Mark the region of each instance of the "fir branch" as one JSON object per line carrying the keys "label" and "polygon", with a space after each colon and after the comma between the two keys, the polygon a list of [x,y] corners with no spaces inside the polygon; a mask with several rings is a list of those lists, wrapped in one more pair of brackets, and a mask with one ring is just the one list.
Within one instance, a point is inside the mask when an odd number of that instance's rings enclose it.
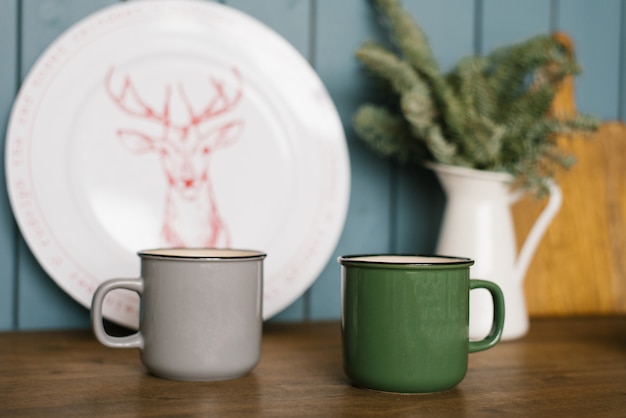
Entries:
{"label": "fir branch", "polygon": [[[526,91],[514,100],[509,101],[508,106],[504,106],[494,113],[493,117],[498,123],[506,125],[514,125],[520,122],[526,124],[543,119],[547,113],[554,99],[556,92],[554,86],[548,84],[539,86]],[[522,119],[519,115],[523,115]]]}
{"label": "fir branch", "polygon": [[556,169],[569,167],[573,160],[558,148],[556,136],[576,133],[586,135],[597,130],[600,121],[593,116],[577,114],[563,120],[551,117],[549,110],[554,100],[556,90],[565,77],[580,73],[580,68],[565,36],[538,35],[522,42],[496,49],[484,57],[465,57],[447,74],[441,74],[424,32],[397,0],[374,0],[398,53],[374,43],[367,43],[356,52],[364,66],[392,87],[386,105],[364,105],[358,109],[353,120],[356,134],[380,154],[406,161],[431,160],[441,163],[512,173],[530,190],[540,194],[545,192]]}
{"label": "fir branch", "polygon": [[505,127],[499,125],[487,117],[480,115],[472,115],[471,122],[468,126],[468,130],[472,131],[471,140],[471,146],[466,152],[471,155],[471,159],[474,163],[473,166],[482,169],[490,169],[499,163],[499,158],[506,132]]}
{"label": "fir branch", "polygon": [[441,118],[445,120],[443,132],[448,136],[452,136],[463,142],[465,137],[462,118],[461,105],[439,71],[439,67],[430,47],[427,37],[421,28],[414,21],[411,15],[405,11],[399,0],[376,0],[376,4],[387,24],[392,39],[401,52],[403,57],[420,75],[424,77],[430,88],[431,96],[433,100],[440,109]]}
{"label": "fir branch", "polygon": [[405,11],[398,0],[376,0],[376,4],[383,17],[389,31],[392,39],[396,45],[402,52],[407,61],[418,71],[431,79],[440,77],[438,64],[433,55],[426,35],[420,27],[416,25],[411,15]]}
{"label": "fir branch", "polygon": [[447,82],[451,87],[465,108],[470,109],[474,109],[477,115],[489,116],[495,113],[496,102],[493,99],[494,92],[487,76],[488,62],[482,57],[469,56],[462,58],[453,70],[446,76]]}
{"label": "fir branch", "polygon": [[419,76],[409,64],[399,59],[396,55],[379,44],[373,43],[367,43],[356,51],[356,55],[358,59],[362,61],[365,66],[380,77],[388,81],[396,93],[402,93],[413,88],[419,84],[423,85],[422,89],[427,89],[427,85],[421,80]]}
{"label": "fir branch", "polygon": [[430,151],[437,161],[452,164],[457,160],[458,151],[456,146],[446,141],[438,125],[433,122],[435,114],[435,110],[429,96],[418,88],[416,88],[402,95],[401,100],[401,106],[403,114],[409,123],[411,130],[415,136],[423,139],[426,143]]}
{"label": "fir branch", "polygon": [[571,135],[576,134],[586,136],[590,136],[597,128],[602,121],[595,115],[583,114],[578,113],[573,118],[562,120],[558,120],[554,127],[553,133],[563,135]]}
{"label": "fir branch", "polygon": [[547,74],[545,69],[550,68],[550,77],[545,78],[551,85],[559,82],[568,74],[577,72],[578,66],[570,62],[570,58],[563,49],[552,37],[545,35],[540,35],[518,44],[499,48],[489,54],[486,59],[494,71],[490,77],[492,85],[491,90],[496,93],[497,109],[504,110],[508,108],[508,104],[517,100],[529,90],[532,79],[538,73]]}
{"label": "fir branch", "polygon": [[353,124],[356,134],[372,149],[381,155],[387,157],[393,157],[400,161],[405,162],[412,160],[416,161],[429,156],[425,149],[420,147],[420,143],[413,139],[408,129],[406,121],[401,117],[390,112],[385,108],[379,107],[374,105],[366,104],[359,107],[353,118]]}

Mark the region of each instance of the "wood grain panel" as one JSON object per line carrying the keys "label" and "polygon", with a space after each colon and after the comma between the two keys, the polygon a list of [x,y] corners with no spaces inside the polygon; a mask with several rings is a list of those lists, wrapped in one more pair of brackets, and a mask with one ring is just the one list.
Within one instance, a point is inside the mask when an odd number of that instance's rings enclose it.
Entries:
{"label": "wood grain panel", "polygon": [[[310,47],[310,22],[311,0],[277,0],[269,2],[260,2],[253,0],[227,0],[224,4],[234,7],[266,24],[277,32],[295,47],[305,58],[309,59],[311,54]],[[305,319],[308,293],[299,298],[295,302],[270,320],[275,322],[290,321],[297,321]]]}
{"label": "wood grain panel", "polygon": [[[561,209],[547,231],[530,266],[525,284],[529,311],[532,315],[565,315],[626,313],[626,196],[626,125],[621,122],[605,122],[591,139],[578,135],[559,138],[559,146],[563,151],[576,157],[577,163],[571,170],[558,172],[556,179],[562,190],[563,202]],[[527,197],[513,207],[519,246],[545,203]],[[571,116],[575,110],[574,79],[570,76],[562,86],[553,104],[553,114],[563,117]]]}
{"label": "wood grain panel", "polygon": [[[249,0],[227,0],[233,5],[268,23],[309,57],[328,88],[339,110],[347,135],[352,167],[352,186],[349,215],[344,232],[335,253],[307,296],[285,312],[285,318],[339,318],[339,267],[335,260],[337,255],[356,252],[428,251],[436,237],[436,221],[444,200],[430,174],[418,168],[398,168],[376,156],[362,145],[352,132],[350,119],[357,106],[371,97],[370,83],[354,56],[354,52],[363,41],[381,37],[370,3],[362,0],[274,0],[268,3]],[[429,0],[417,1],[404,0],[405,4],[425,28],[443,67],[449,66],[474,43],[485,53],[497,45],[517,41],[555,26],[571,34],[577,46],[578,56],[585,70],[576,85],[579,109],[612,120],[626,117],[626,86],[621,42],[626,41],[623,21],[624,11],[620,0],[593,2],[586,0],[530,0],[522,2],[515,0]],[[575,149],[590,160],[581,162],[576,168],[595,167],[581,182],[604,176],[607,185],[594,187],[595,196],[604,194],[597,205],[589,206],[596,198],[584,200],[578,205],[591,213],[593,220],[580,227],[583,218],[577,217],[567,224],[571,239],[593,242],[589,230],[605,221],[609,226],[603,241],[611,250],[593,253],[592,264],[604,263],[607,273],[623,279],[601,282],[613,289],[608,293],[598,293],[599,270],[588,270],[596,275],[586,281],[579,279],[577,292],[623,313],[624,275],[619,254],[625,254],[622,240],[624,196],[623,136],[621,123],[611,122],[602,127],[599,139],[573,145],[594,148]],[[2,176],[3,190],[0,194],[0,329],[10,329],[17,320],[21,329],[84,327],[88,324],[87,311],[72,300],[42,271],[24,242],[15,243],[15,227],[6,196]],[[93,11],[115,2],[109,0],[1,0],[0,5],[0,52],[4,58],[0,66],[0,131],[8,119],[17,79],[22,78],[46,46],[71,24]],[[537,292],[550,285],[555,297],[563,297],[563,285],[529,278],[526,285]],[[562,311],[581,312],[578,293]],[[468,29],[474,18],[482,25],[474,29],[481,37],[474,39]],[[532,314],[552,314],[532,304]],[[479,17],[472,14],[475,4],[481,5]],[[576,182],[571,193],[578,193],[583,189]],[[15,272],[19,272],[18,289],[14,289]],[[21,8],[22,21],[18,23],[18,3]]]}
{"label": "wood grain panel", "polygon": [[[626,204],[626,128],[620,121],[605,122],[591,141],[580,138],[560,141],[562,149],[575,155],[579,162],[569,171],[558,174],[557,180],[563,191],[563,206],[547,232],[529,268],[525,284],[530,314],[536,316],[622,313],[626,311],[626,265],[623,258],[626,253]],[[594,113],[604,118],[616,118],[619,113],[619,70],[621,43],[620,21],[622,14],[621,3],[617,1],[598,2],[597,7],[585,1],[569,1],[559,3],[558,27],[570,35],[574,42],[577,57],[584,70],[581,76],[577,77],[570,96],[564,96],[556,100],[557,107],[564,109],[577,107],[580,111]],[[513,208],[520,242],[544,203],[526,199]]]}
{"label": "wood grain panel", "polygon": [[19,330],[66,329],[74,329],[89,328],[89,311],[64,292],[47,274],[32,255],[25,241],[21,238],[18,246],[19,260],[18,266],[19,274],[17,308],[17,326]]}
{"label": "wood grain panel", "polygon": [[[396,186],[394,202],[393,245],[390,251],[404,253],[433,253],[436,245],[445,199],[443,192],[433,173],[420,167],[402,165],[397,167],[395,175]],[[448,71],[464,56],[474,54],[475,16],[475,1],[446,0],[433,2],[405,2],[407,10],[427,34],[433,52],[443,73]]]}
{"label": "wood grain panel", "polygon": [[[88,327],[89,312],[63,292],[41,268],[25,243],[21,239],[18,249],[18,267],[19,271],[18,292],[18,325],[20,329],[65,328]],[[115,0],[94,0],[87,2],[79,0],[22,0],[21,40],[21,78],[24,78],[36,60],[49,44],[70,26],[89,14],[115,2]]]}
{"label": "wood grain panel", "polygon": [[224,4],[235,8],[255,18],[264,23],[283,37],[289,42],[306,58],[310,58],[310,26],[311,0],[273,0],[270,2],[260,2],[256,0],[225,0]]}
{"label": "wood grain panel", "polygon": [[580,111],[597,114],[603,119],[614,120],[619,117],[618,108],[619,94],[620,60],[623,51],[620,43],[621,29],[621,9],[623,3],[619,0],[605,0],[597,2],[593,2],[586,0],[568,0],[559,2],[557,22],[558,29],[567,33],[571,36],[576,46],[577,57],[583,68],[583,73],[577,78],[576,83],[577,106]]}
{"label": "wood grain panel", "polygon": [[544,0],[528,0],[524,1],[512,0],[483,0],[482,15],[480,19],[482,26],[480,30],[482,34],[481,47],[481,54],[487,54],[495,48],[522,41],[534,35],[549,33],[551,28],[551,2]]}
{"label": "wood grain panel", "polygon": [[13,218],[6,190],[5,169],[5,131],[12,104],[17,88],[18,77],[17,72],[18,41],[17,24],[18,7],[17,0],[0,1],[0,54],[3,58],[0,62],[0,331],[13,329],[15,320],[14,315],[15,303],[14,298],[15,294],[16,228]]}
{"label": "wood grain panel", "polygon": [[[626,125],[621,122],[605,122],[591,140],[578,137],[560,140],[561,149],[577,157],[577,164],[569,171],[559,173],[556,179],[563,192],[563,203],[560,211],[547,231],[528,270],[525,285],[529,314],[536,316],[555,316],[626,313],[626,188]],[[544,204],[531,198],[526,198],[514,206],[514,210],[519,246]]]}
{"label": "wood grain panel", "polygon": [[368,253],[390,251],[390,222],[392,202],[390,189],[391,163],[377,157],[356,138],[351,127],[351,118],[357,107],[372,96],[369,81],[353,54],[363,42],[378,37],[374,14],[369,2],[358,0],[335,1],[331,0],[317,0],[315,13],[314,66],[329,90],[341,117],[346,133],[350,155],[352,180],[349,211],[343,234],[336,249],[327,266],[311,289],[310,314],[311,319],[339,318],[340,308],[339,266],[336,261],[336,255],[351,253]]}

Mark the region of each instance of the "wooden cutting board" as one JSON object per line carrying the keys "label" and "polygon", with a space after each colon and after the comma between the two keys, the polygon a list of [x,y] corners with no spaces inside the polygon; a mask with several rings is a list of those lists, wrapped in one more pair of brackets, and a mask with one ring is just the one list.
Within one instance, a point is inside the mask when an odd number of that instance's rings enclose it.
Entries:
{"label": "wooden cutting board", "polygon": [[[561,187],[563,195],[562,207],[545,234],[526,274],[525,288],[530,316],[564,316],[594,314],[626,313],[626,124],[614,121],[603,123],[595,134],[590,138],[578,136],[559,138],[559,145],[566,152],[575,156],[578,162],[569,170],[559,172],[556,177],[557,184]],[[538,201],[532,197],[526,197],[512,207],[519,249],[547,200]],[[573,77],[565,80],[554,101],[552,110],[556,116],[575,113]],[[573,50],[573,46],[567,37],[563,41]]]}

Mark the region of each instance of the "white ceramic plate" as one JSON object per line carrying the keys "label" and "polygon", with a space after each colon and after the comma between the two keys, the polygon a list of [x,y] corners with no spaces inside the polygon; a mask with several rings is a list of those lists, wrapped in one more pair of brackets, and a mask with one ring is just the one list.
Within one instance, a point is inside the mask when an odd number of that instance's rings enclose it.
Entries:
{"label": "white ceramic plate", "polygon": [[[45,51],[26,78],[14,105],[7,134],[6,165],[9,196],[20,229],[36,258],[58,285],[87,308],[97,285],[107,278],[138,276],[139,270],[138,250],[153,247],[227,246],[263,250],[268,254],[265,264],[264,319],[273,316],[298,298],[320,274],[337,244],[346,216],[349,193],[349,164],[343,128],[331,99],[315,72],[291,45],[267,27],[239,11],[214,3],[190,1],[145,1],[120,4],[99,11],[70,28]],[[130,292],[114,291],[105,303],[105,317],[121,324],[136,328],[138,320],[138,297]]]}

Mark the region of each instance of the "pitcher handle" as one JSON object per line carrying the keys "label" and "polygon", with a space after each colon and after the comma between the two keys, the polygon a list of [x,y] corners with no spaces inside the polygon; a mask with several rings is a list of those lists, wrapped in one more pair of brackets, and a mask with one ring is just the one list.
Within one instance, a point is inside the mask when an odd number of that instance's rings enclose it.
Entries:
{"label": "pitcher handle", "polygon": [[551,180],[548,186],[549,194],[549,199],[548,203],[538,218],[528,234],[517,259],[515,271],[517,281],[521,282],[536,250],[543,236],[551,222],[558,212],[562,203],[562,195],[560,187]]}

